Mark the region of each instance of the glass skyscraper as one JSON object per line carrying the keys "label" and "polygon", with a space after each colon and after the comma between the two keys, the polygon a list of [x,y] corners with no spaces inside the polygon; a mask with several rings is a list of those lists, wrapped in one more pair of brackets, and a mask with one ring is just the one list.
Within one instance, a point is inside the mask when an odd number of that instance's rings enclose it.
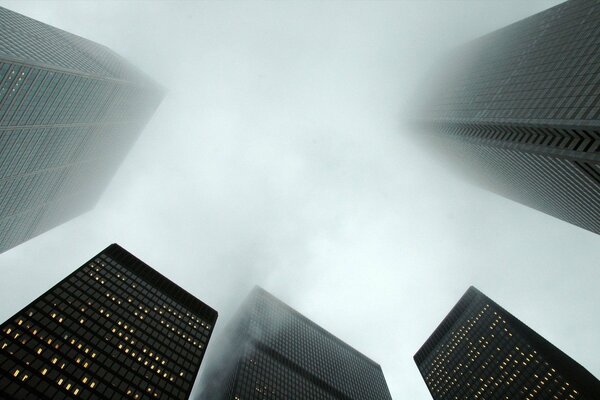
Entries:
{"label": "glass skyscraper", "polygon": [[423,109],[419,111],[419,125],[432,135],[422,134],[430,140],[427,145],[440,147],[443,154],[450,157],[469,177],[490,190],[595,233],[600,233],[600,55],[597,47],[600,40],[600,3],[596,0],[572,0],[488,34],[457,49],[439,62],[438,73],[429,78],[430,88],[423,87]]}
{"label": "glass skyscraper", "polygon": [[0,326],[0,398],[13,400],[46,399],[188,399],[217,318],[217,312],[114,243],[101,252]]}
{"label": "glass skyscraper", "polygon": [[475,288],[471,286],[413,358],[416,363],[434,400],[516,400],[589,400],[600,399],[600,382],[584,368]]}
{"label": "glass skyscraper", "polygon": [[265,399],[324,400],[392,400],[382,370],[378,364],[357,351],[262,289],[257,287],[245,302],[232,325],[228,328],[220,346],[215,347],[219,359],[210,360],[200,380],[200,400],[251,400]]}
{"label": "glass skyscraper", "polygon": [[109,48],[0,7],[0,253],[54,227],[90,209],[94,206],[124,157],[159,104],[163,91]]}

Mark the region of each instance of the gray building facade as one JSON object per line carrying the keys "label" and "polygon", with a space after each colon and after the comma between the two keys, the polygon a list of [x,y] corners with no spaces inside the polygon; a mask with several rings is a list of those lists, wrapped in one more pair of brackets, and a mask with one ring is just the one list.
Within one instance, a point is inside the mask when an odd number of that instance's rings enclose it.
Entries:
{"label": "gray building facade", "polygon": [[188,399],[217,319],[217,312],[118,245],[113,243],[1,325],[0,330],[0,398],[13,400],[114,399],[159,399],[182,400]]}
{"label": "gray building facade", "polygon": [[207,361],[207,367],[200,379],[200,400],[256,400],[260,399],[297,400],[392,400],[382,371],[379,365],[311,321],[261,288],[255,288],[240,310],[234,322],[227,328],[224,336],[214,349],[218,359]]}
{"label": "gray building facade", "polygon": [[600,398],[600,382],[584,368],[474,287],[470,287],[413,358],[434,400],[517,400],[591,400]]}
{"label": "gray building facade", "polygon": [[95,204],[119,165],[162,99],[162,90],[123,59],[108,48],[6,9],[0,7],[0,253],[54,227],[92,208]]}
{"label": "gray building facade", "polygon": [[428,145],[437,147],[471,178],[489,190],[593,232],[600,233],[600,53],[597,48],[600,41],[600,2],[593,0],[574,0],[563,3],[475,40],[457,49],[439,62],[438,72],[431,75],[428,89],[423,90],[423,109],[419,111],[418,126],[424,129],[420,133]]}

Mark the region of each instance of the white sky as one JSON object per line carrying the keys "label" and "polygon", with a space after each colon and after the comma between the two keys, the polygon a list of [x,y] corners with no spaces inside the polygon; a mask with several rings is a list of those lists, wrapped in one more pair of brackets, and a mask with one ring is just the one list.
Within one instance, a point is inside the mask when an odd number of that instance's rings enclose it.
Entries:
{"label": "white sky", "polygon": [[0,320],[5,320],[110,243],[118,243],[219,311],[216,336],[252,285],[259,284],[319,324],[381,364],[394,399],[430,399],[412,356],[468,287],[473,284],[599,377],[600,373],[599,331],[600,237],[576,227],[467,184],[409,141],[410,132],[400,122],[405,109],[419,97],[419,84],[437,59],[455,46],[551,6],[559,1],[505,1],[269,2],[102,2],[4,1],[3,6],[103,44],[122,54],[168,89],[167,96],[96,207],[90,212],[0,255]]}

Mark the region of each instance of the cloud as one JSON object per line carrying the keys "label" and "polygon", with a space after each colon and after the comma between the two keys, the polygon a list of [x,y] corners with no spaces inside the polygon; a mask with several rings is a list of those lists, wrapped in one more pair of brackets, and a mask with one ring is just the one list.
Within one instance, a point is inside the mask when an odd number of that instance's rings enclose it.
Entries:
{"label": "cloud", "polygon": [[400,120],[417,97],[425,71],[454,46],[546,8],[557,2],[393,2],[259,3],[161,2],[72,2],[6,2],[6,7],[107,45],[129,59],[165,86],[169,93],[94,210],[0,256],[1,317],[6,318],[108,244],[117,242],[219,311],[220,317],[214,335],[219,336],[248,290],[257,283],[382,365],[394,398],[425,399],[429,396],[411,357],[471,283],[475,285],[597,375],[600,371],[600,358],[593,350],[600,325],[595,309],[600,296],[593,284],[600,278],[596,264],[600,254],[597,236],[462,182],[430,153],[407,140],[412,132]]}

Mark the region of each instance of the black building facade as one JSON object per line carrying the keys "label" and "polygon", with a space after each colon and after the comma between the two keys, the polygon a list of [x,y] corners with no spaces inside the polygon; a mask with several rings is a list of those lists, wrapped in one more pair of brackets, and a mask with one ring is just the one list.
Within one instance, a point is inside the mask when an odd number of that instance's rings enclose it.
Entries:
{"label": "black building facade", "polygon": [[162,97],[162,90],[108,48],[0,7],[0,253],[71,219],[93,207],[118,167],[158,105]]}
{"label": "black building facade", "polygon": [[600,398],[600,382],[584,368],[479,291],[471,286],[414,357],[416,363],[433,398],[448,400],[476,399],[493,400],[536,399],[541,400],[591,400]]}
{"label": "black building facade", "polygon": [[211,400],[293,399],[298,400],[387,400],[391,399],[383,373],[379,365],[340,340],[262,289],[256,287],[241,309],[233,325],[228,328],[226,340],[218,349],[219,359],[208,363],[200,381],[200,399]]}
{"label": "black building facade", "polygon": [[489,190],[593,232],[600,233],[600,112],[600,53],[597,46],[600,41],[600,3],[595,0],[572,0],[488,34],[457,49],[439,63],[439,74],[433,74],[428,81],[431,87],[424,90],[424,107],[419,112],[419,126],[433,135],[421,135],[431,140],[427,145],[440,147],[441,151],[463,169],[465,174]]}
{"label": "black building facade", "polygon": [[0,326],[0,399],[188,399],[217,318],[217,312],[199,300],[114,243],[104,250]]}

